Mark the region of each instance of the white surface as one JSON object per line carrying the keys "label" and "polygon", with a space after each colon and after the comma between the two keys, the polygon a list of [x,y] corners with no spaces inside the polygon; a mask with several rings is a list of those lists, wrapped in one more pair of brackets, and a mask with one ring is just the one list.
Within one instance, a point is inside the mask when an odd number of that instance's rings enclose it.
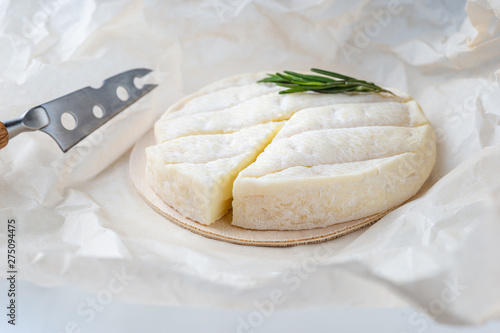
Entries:
{"label": "white surface", "polygon": [[[7,218],[18,220],[18,278],[45,286],[72,285],[96,294],[122,272],[133,277],[124,291],[115,295],[117,301],[165,305],[252,308],[252,302],[272,299],[276,292],[286,295],[282,309],[343,306],[383,307],[403,304],[421,307],[437,314],[437,321],[476,324],[500,317],[500,266],[497,259],[500,248],[500,178],[497,173],[500,162],[500,91],[498,82],[500,47],[499,3],[495,0],[469,0],[465,11],[463,1],[406,1],[399,3],[380,1],[201,1],[63,1],[50,5],[36,0],[0,2],[0,119],[11,119],[31,107],[88,85],[98,86],[102,79],[134,67],[150,67],[156,70],[153,79],[161,86],[64,155],[44,133],[21,134],[0,152],[0,251],[5,251]],[[217,79],[245,72],[288,69],[305,70],[311,67],[330,69],[409,92],[422,106],[438,135],[438,157],[435,169],[418,197],[367,229],[318,245],[278,249],[243,247],[207,239],[168,223],[137,196],[128,179],[128,151],[173,101]],[[0,260],[0,276],[6,275],[6,260]]]}
{"label": "white surface", "polygon": [[[56,333],[71,332],[72,326],[78,332],[106,333],[161,332],[190,333],[203,331],[205,333],[300,333],[307,332],[324,333],[339,332],[348,333],[371,332],[398,333],[496,333],[500,331],[500,322],[492,322],[486,325],[477,327],[461,327],[437,324],[427,316],[410,308],[379,309],[375,308],[335,308],[327,307],[304,310],[282,310],[278,308],[271,312],[266,308],[261,312],[230,309],[202,308],[185,308],[162,306],[128,304],[115,301],[101,304],[97,302],[96,311],[91,305],[96,296],[68,286],[52,288],[44,288],[22,281],[19,285],[20,296],[18,324],[14,327],[6,324],[4,319],[0,324],[0,331],[7,333]],[[0,284],[0,290],[4,290],[7,284],[2,280]],[[78,314],[78,309],[82,309],[83,315]]]}

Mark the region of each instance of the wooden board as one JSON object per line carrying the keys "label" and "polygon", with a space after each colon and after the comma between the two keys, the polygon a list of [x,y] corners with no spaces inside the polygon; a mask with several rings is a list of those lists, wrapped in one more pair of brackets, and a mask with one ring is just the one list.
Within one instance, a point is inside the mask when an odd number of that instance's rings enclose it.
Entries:
{"label": "wooden board", "polygon": [[374,223],[389,212],[380,213],[361,219],[333,225],[328,227],[305,230],[282,231],[252,230],[236,227],[231,225],[232,217],[231,211],[223,217],[210,226],[206,226],[184,217],[174,209],[161,200],[148,183],[145,172],[146,168],[146,163],[145,148],[155,144],[153,131],[151,130],[136,144],[132,151],[130,158],[130,175],[133,183],[141,197],[154,209],[168,220],[182,227],[200,235],[214,239],[242,245],[269,246],[289,246],[321,242],[333,239],[365,227]]}

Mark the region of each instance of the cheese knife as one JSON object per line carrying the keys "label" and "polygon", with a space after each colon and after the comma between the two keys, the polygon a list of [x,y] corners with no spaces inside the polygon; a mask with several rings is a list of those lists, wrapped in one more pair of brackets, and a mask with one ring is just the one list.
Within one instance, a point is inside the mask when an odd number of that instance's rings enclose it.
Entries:
{"label": "cheese knife", "polygon": [[27,111],[18,118],[0,123],[0,149],[4,148],[12,138],[23,132],[39,130],[48,134],[55,140],[63,152],[66,152],[87,136],[120,112],[138,100],[158,85],[152,84],[146,84],[140,88],[136,87],[133,79],[142,77],[153,71],[145,68],[137,68],[116,75],[105,80],[100,88],[93,88],[89,86],[48,102],[32,108]]}

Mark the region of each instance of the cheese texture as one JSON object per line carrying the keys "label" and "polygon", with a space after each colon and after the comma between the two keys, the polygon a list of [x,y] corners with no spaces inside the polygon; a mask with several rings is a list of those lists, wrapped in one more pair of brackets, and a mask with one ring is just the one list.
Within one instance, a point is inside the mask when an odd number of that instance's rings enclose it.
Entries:
{"label": "cheese texture", "polygon": [[237,174],[254,161],[258,154],[262,152],[272,139],[283,124],[278,121],[265,124],[255,125],[230,134],[194,135],[176,138],[146,149],[147,161],[147,176],[155,191],[165,202],[185,216],[204,224],[211,224],[228,212],[231,207],[232,193],[232,186]]}
{"label": "cheese texture", "polygon": [[168,204],[187,217],[204,224],[211,224],[233,207],[233,225],[251,229],[294,230],[321,227],[361,218],[393,208],[407,200],[417,192],[428,177],[434,164],[436,151],[434,133],[431,126],[417,103],[404,93],[391,89],[396,96],[385,94],[331,94],[303,93],[279,95],[281,88],[273,84],[255,83],[265,75],[261,73],[239,76],[219,81],[183,99],[171,107],[155,125],[155,137],[158,144],[147,149],[147,173],[150,183],[158,195]]}

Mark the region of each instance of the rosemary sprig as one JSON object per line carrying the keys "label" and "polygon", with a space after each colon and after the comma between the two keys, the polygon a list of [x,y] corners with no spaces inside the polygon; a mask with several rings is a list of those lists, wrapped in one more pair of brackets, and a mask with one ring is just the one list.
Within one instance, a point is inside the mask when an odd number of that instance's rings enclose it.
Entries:
{"label": "rosemary sprig", "polygon": [[373,83],[336,73],[320,69],[312,68],[311,71],[319,75],[308,75],[285,70],[283,74],[279,73],[273,74],[266,74],[269,76],[257,82],[270,82],[289,89],[278,92],[284,94],[309,91],[320,93],[332,94],[353,92],[370,93],[388,93],[394,95],[393,93],[378,86]]}

